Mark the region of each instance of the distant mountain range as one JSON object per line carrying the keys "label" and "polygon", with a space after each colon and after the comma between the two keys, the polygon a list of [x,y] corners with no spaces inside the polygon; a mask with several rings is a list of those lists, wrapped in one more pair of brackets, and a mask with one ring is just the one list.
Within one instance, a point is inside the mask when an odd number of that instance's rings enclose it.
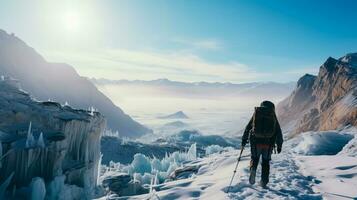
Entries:
{"label": "distant mountain range", "polygon": [[66,64],[60,63],[52,63],[48,62],[32,48],[20,39],[12,34],[8,34],[4,31],[0,29],[0,75],[12,77],[19,80],[23,89],[39,100],[46,100],[50,99],[65,104],[67,101],[72,107],[86,109],[90,107],[94,107],[106,117],[108,128],[119,131],[122,136],[131,137],[137,137],[152,131],[133,120],[118,107],[113,104],[112,101],[103,94],[86,78],[82,77],[76,72],[74,68]]}
{"label": "distant mountain range", "polygon": [[295,82],[282,83],[274,82],[260,82],[244,83],[238,84],[227,82],[224,83],[220,82],[184,82],[174,81],[166,79],[160,79],[147,81],[143,80],[119,80],[97,79],[93,78],[89,80],[91,80],[95,85],[99,86],[114,85],[122,87],[144,87],[157,88],[164,92],[169,93],[173,95],[192,96],[240,96],[253,97],[260,96],[268,98],[275,98],[273,99],[285,98],[293,89],[295,85]]}
{"label": "distant mountain range", "polygon": [[331,130],[341,128],[350,125],[357,126],[357,53],[350,53],[338,59],[330,57],[321,65],[319,72],[317,76],[307,74],[300,78],[292,94],[280,103],[277,107],[278,114],[281,124],[286,131],[295,134],[306,131]]}
{"label": "distant mountain range", "polygon": [[121,85],[125,84],[138,85],[162,85],[166,86],[187,87],[193,87],[191,86],[200,87],[206,87],[227,88],[251,88],[265,86],[290,86],[295,84],[295,82],[282,83],[274,82],[256,82],[242,83],[220,82],[185,82],[175,81],[167,79],[145,80],[128,80],[124,79],[118,80],[111,80],[102,78],[98,79],[92,78],[90,80],[95,83],[98,84],[117,84]]}

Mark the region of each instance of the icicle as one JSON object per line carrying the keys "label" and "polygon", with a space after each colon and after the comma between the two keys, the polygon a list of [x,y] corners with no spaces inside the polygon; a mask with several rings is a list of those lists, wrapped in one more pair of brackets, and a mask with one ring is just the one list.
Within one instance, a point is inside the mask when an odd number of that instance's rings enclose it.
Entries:
{"label": "icicle", "polygon": [[14,198],[15,197],[17,188],[16,185],[14,185],[12,191],[12,197]]}
{"label": "icicle", "polygon": [[101,166],[103,155],[101,152],[100,157],[98,163],[97,179],[97,185],[100,185],[101,184],[100,180],[101,172],[102,164]]}
{"label": "icicle", "polygon": [[[2,144],[0,140],[0,158],[1,158],[3,154],[2,149]],[[2,166],[2,160],[0,160],[0,169]]]}
{"label": "icicle", "polygon": [[37,142],[38,147],[45,148],[45,145],[43,137],[43,133],[41,132]]}
{"label": "icicle", "polygon": [[89,162],[89,145],[90,144],[86,143],[86,148],[84,157],[86,157],[84,159],[86,164],[90,163]]}
{"label": "icicle", "polygon": [[154,199],[160,199],[156,193],[156,191],[154,187],[156,184],[157,186],[157,178],[158,174],[156,173],[157,174],[153,177],[152,177],[150,185],[149,196],[148,200],[149,198],[150,200]]}
{"label": "icicle", "polygon": [[14,172],[12,172],[8,178],[0,185],[0,199],[4,199],[5,194],[6,190],[9,185],[11,181],[13,176],[14,176]]}
{"label": "icicle", "polygon": [[158,181],[158,172],[156,172],[156,174],[154,178],[154,185],[158,185],[159,184]]}
{"label": "icicle", "polygon": [[26,148],[30,148],[34,146],[35,142],[34,138],[31,131],[32,127],[32,122],[30,122],[27,135],[26,144]]}
{"label": "icicle", "polygon": [[30,121],[28,129],[28,136],[31,132],[32,126],[32,122]]}
{"label": "icicle", "polygon": [[196,143],[195,143],[193,144],[192,144],[187,153],[188,155],[189,160],[196,160],[197,158],[197,152]]}
{"label": "icicle", "polygon": [[89,113],[92,117],[94,114],[95,109],[92,105],[89,110],[91,112]]}
{"label": "icicle", "polygon": [[153,176],[150,182],[150,189],[149,193],[152,194],[153,190],[154,181],[154,177]]}

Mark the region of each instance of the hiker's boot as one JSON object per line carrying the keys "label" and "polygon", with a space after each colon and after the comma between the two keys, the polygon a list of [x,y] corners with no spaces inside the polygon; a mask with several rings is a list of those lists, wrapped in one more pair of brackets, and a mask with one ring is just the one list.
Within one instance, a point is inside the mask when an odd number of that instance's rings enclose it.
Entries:
{"label": "hiker's boot", "polygon": [[262,163],[262,169],[261,182],[260,182],[262,187],[265,188],[266,188],[266,186],[269,181],[269,175],[270,167],[269,160],[263,160]]}
{"label": "hiker's boot", "polygon": [[251,160],[250,165],[250,170],[249,183],[253,185],[254,183],[255,185],[256,170],[257,170],[258,162],[257,160]]}
{"label": "hiker's boot", "polygon": [[262,180],[260,182],[260,186],[265,189],[269,188],[267,187],[267,183]]}

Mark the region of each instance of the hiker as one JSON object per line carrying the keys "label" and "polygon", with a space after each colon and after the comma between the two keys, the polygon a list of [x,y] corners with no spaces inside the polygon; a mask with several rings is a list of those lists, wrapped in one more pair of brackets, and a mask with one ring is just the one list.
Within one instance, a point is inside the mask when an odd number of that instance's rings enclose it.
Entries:
{"label": "hiker", "polygon": [[250,173],[249,181],[252,186],[255,182],[256,171],[259,163],[260,155],[262,158],[262,171],[260,184],[264,189],[269,181],[269,175],[271,155],[276,143],[277,147],[277,152],[280,153],[282,148],[283,139],[281,129],[275,113],[275,107],[273,103],[269,101],[263,101],[260,106],[255,108],[255,111],[244,132],[242,139],[242,148],[247,144],[249,139],[251,148],[251,152]]}

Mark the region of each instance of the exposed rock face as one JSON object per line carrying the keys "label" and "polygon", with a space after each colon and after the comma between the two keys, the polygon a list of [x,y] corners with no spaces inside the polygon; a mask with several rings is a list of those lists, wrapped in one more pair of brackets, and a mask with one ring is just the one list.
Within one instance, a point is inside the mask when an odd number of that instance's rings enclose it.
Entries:
{"label": "exposed rock face", "polygon": [[357,126],[357,53],[349,54],[337,60],[333,58],[329,57],[320,68],[318,76],[306,75],[299,80],[296,88],[291,95],[280,103],[277,107],[278,116],[284,130],[294,134],[307,131],[330,130],[335,129],[349,125]]}
{"label": "exposed rock face", "polygon": [[144,194],[149,192],[149,190],[145,188],[144,188],[138,183],[131,180],[131,175],[127,174],[120,173],[115,175],[106,177],[103,181],[103,186],[107,188],[111,191],[115,193],[120,196],[128,196]]}
{"label": "exposed rock face", "polygon": [[108,127],[114,131],[118,131],[122,136],[131,137],[138,137],[146,133],[152,131],[133,120],[118,107],[113,104],[110,99],[104,95],[87,79],[78,75],[74,68],[66,64],[58,63],[49,63],[31,47],[15,36],[8,34],[4,31],[0,30],[0,75],[10,76],[20,81],[23,89],[27,91],[37,99],[44,101],[50,99],[63,104],[67,102],[72,106],[77,108],[86,109],[90,107],[94,107],[106,117],[108,123]]}
{"label": "exposed rock face", "polygon": [[25,92],[18,88],[15,80],[1,78],[0,83],[0,140],[2,153],[0,169],[0,184],[13,173],[14,173],[10,186],[18,188],[28,186],[34,177],[41,177],[46,182],[50,182],[56,177],[64,175],[66,184],[73,185],[83,188],[92,188],[96,185],[98,172],[98,166],[100,158],[100,138],[105,126],[105,119],[100,113],[81,110],[75,110],[68,106],[63,106],[54,102],[43,102],[35,101]]}

